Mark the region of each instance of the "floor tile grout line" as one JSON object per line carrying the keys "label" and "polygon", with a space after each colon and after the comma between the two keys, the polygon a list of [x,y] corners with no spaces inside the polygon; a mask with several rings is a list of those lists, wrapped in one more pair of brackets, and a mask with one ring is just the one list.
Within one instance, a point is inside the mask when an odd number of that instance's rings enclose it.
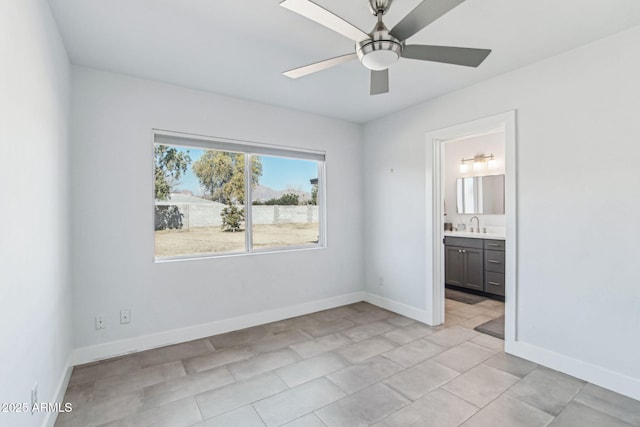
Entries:
{"label": "floor tile grout line", "polygon": [[249,405],[259,418],[264,426],[268,426],[266,422],[260,413],[254,405],[258,402],[257,401],[249,404]]}
{"label": "floor tile grout line", "polygon": [[[448,390],[442,387],[447,384],[446,383],[437,388],[442,390],[453,395],[467,403],[478,409],[476,413],[480,411],[490,404],[490,403],[494,401],[492,400],[482,407],[480,407],[474,403],[471,402],[463,397],[452,391]],[[456,378],[458,377],[453,377]]]}
{"label": "floor tile grout line", "polygon": [[[508,394],[508,391],[517,385],[529,375],[536,370],[537,370],[540,365],[533,369],[533,370],[523,377],[519,378],[519,380],[510,386],[497,396],[490,402],[484,407],[486,407],[499,398],[504,395],[507,397],[514,399],[523,404],[536,410],[544,413],[551,416],[552,418],[547,425],[549,425],[557,416],[550,413],[527,402],[526,402],[514,395]],[[568,404],[563,407],[562,413]],[[493,369],[498,369],[497,367]]]}
{"label": "floor tile grout line", "polygon": [[[597,412],[614,418],[633,427],[637,426],[636,425],[615,415],[612,413],[606,412],[594,407],[591,405],[585,402],[576,401],[575,398],[577,394],[572,399],[565,407],[558,416],[567,409],[568,406],[572,403],[574,403],[585,406]],[[640,420],[637,425],[640,426]],[[584,388],[587,384],[582,387]]]}
{"label": "floor tile grout line", "polygon": [[[260,402],[287,391],[291,390],[292,388],[287,389],[289,390],[283,390],[260,399],[253,402],[249,403],[260,417],[266,427],[267,423],[265,422],[257,409],[254,405]],[[333,404],[345,398],[350,396],[350,394],[346,394],[346,395],[340,398],[326,404],[322,406],[304,414],[292,420],[286,421],[285,424],[287,424],[297,419],[313,413],[318,410]],[[344,391],[336,385],[340,391]],[[327,380],[332,381],[328,377]],[[321,378],[326,378],[324,377],[318,377]]]}
{"label": "floor tile grout line", "polygon": [[199,394],[193,394],[191,395],[193,398],[195,402],[201,417],[201,422],[205,421],[204,415],[200,406],[200,403],[198,402],[197,395],[202,393],[197,393]]}
{"label": "floor tile grout line", "polygon": [[564,412],[571,403],[575,403],[583,405],[588,407],[593,410],[598,412],[612,417],[618,420],[628,424],[633,425],[627,421],[611,413],[606,412],[594,407],[586,402],[575,401],[576,397],[580,394],[589,383],[585,382],[578,391],[564,407],[558,416]]}
{"label": "floor tile grout line", "polygon": [[[347,394],[339,399],[333,401],[313,410],[313,411],[303,415],[300,418],[310,414],[314,414],[324,425],[327,425],[317,412],[323,409],[339,402],[352,396],[357,393],[358,393],[380,382],[375,383],[371,384],[366,387],[355,392],[350,394]],[[383,418],[373,422],[377,423],[381,421],[386,417]],[[399,410],[409,405],[403,405]],[[413,403],[409,399],[409,404]],[[396,390],[390,389],[394,392]],[[382,384],[387,387],[389,386]],[[290,422],[294,420],[288,421]]]}
{"label": "floor tile grout line", "polygon": [[[466,371],[462,373],[460,373],[456,376],[448,380],[435,389],[429,392],[430,393],[437,389],[441,389],[456,396],[461,399],[479,409],[476,413],[480,411],[488,406],[514,386],[520,382],[524,378],[519,378],[516,382],[500,393],[494,398],[487,403],[482,407],[478,407],[476,404],[469,401],[463,397],[452,391],[442,388],[447,384],[452,381],[458,378],[465,373],[469,372],[472,369],[485,363],[483,361]],[[489,365],[484,365],[490,368],[495,369],[512,376],[517,377],[517,376],[493,367]],[[437,364],[439,362],[433,361]],[[526,403],[525,401],[521,403]]]}

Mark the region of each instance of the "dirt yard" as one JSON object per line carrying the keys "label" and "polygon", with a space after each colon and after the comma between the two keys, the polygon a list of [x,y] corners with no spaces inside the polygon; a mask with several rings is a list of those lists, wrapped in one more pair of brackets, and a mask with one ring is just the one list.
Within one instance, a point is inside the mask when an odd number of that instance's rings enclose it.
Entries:
{"label": "dirt yard", "polygon": [[[233,252],[244,251],[245,247],[244,241],[245,237],[244,230],[236,232],[224,232],[218,227],[200,227],[187,230],[163,230],[155,232],[155,253],[157,257],[190,255],[195,254]],[[305,224],[253,225],[253,249],[311,244],[317,241],[319,228],[317,223]]]}

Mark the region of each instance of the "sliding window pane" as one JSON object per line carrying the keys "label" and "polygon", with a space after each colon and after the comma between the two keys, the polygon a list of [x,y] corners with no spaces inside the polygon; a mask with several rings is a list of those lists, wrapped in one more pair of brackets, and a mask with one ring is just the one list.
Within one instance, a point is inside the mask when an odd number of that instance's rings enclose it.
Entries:
{"label": "sliding window pane", "polygon": [[253,249],[296,246],[312,246],[318,244],[320,234],[318,184],[320,162],[312,160],[305,160],[271,156],[260,156],[261,174],[259,181],[252,189],[252,241]]}
{"label": "sliding window pane", "polygon": [[184,257],[245,251],[245,214],[244,210],[245,188],[245,154],[239,153],[159,144],[155,144],[155,182],[154,189],[155,211],[155,256],[159,258],[172,257]]}

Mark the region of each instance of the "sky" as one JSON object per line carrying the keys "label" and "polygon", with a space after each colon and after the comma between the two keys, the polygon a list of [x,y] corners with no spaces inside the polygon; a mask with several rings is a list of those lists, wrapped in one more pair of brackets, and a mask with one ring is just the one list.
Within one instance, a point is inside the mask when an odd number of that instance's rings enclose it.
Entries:
{"label": "sky", "polygon": [[[284,190],[290,188],[297,189],[311,193],[311,185],[309,180],[318,176],[318,166],[316,161],[309,161],[305,160],[266,156],[260,156],[263,168],[263,173],[259,180],[259,184],[276,190]],[[200,187],[198,179],[191,169],[191,165],[201,157],[205,150],[193,148],[185,148],[175,147],[182,152],[188,151],[192,161],[186,173],[179,180],[180,184],[176,188],[176,190],[188,190],[192,191],[194,195],[202,195],[203,191]]]}

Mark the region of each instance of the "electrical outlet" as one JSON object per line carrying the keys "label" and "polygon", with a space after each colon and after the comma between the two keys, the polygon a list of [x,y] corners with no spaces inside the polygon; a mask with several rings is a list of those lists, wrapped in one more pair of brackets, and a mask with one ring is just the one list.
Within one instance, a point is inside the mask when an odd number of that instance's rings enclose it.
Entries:
{"label": "electrical outlet", "polygon": [[130,323],[131,319],[131,313],[129,309],[124,309],[120,311],[120,323],[122,324],[126,324]]}
{"label": "electrical outlet", "polygon": [[106,328],[105,327],[104,316],[100,315],[99,315],[95,317],[95,329],[97,330]]}
{"label": "electrical outlet", "polygon": [[383,287],[384,285],[384,280],[383,276],[379,276],[378,285],[379,287]]}
{"label": "electrical outlet", "polygon": [[35,406],[38,404],[38,383],[36,382],[33,387],[31,391],[31,405],[30,410],[31,408],[31,415],[32,413],[33,415]]}

